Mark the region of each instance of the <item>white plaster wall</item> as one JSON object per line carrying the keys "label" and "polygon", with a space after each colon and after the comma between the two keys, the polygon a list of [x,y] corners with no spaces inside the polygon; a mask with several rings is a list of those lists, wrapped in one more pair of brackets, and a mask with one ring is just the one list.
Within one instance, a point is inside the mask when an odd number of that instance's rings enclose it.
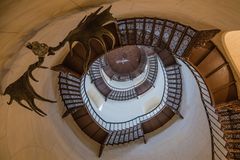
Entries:
{"label": "white plaster wall", "polygon": [[[52,45],[56,45],[79,21],[83,16],[90,11],[92,6],[97,6],[103,3],[111,2],[113,5],[112,11],[115,17],[144,16],[153,16],[175,20],[185,24],[188,24],[198,29],[214,28],[218,28],[224,31],[240,29],[240,23],[239,19],[240,15],[240,2],[237,0],[184,0],[123,0],[119,1],[89,0],[41,0],[35,1],[23,0],[19,1],[15,0],[1,0],[0,3],[0,73],[1,91],[3,91],[7,85],[14,81],[26,69],[28,65],[36,60],[34,56],[25,48],[21,49],[27,41],[37,40]],[[11,106],[7,106],[8,96],[0,96],[0,159],[7,160],[29,160],[36,159],[43,160],[61,159],[65,160],[84,159],[98,159],[96,156],[98,145],[82,133],[71,120],[71,117],[61,120],[61,114],[64,110],[56,92],[56,74],[46,70],[38,70],[33,73],[41,81],[34,86],[39,94],[52,99],[57,99],[59,103],[55,104],[37,102],[38,106],[49,115],[43,118],[21,107],[15,103]],[[141,141],[121,146],[115,149],[110,148],[105,151],[102,159],[175,159],[182,159],[186,160],[191,159],[209,159],[209,147],[210,139],[205,136],[209,135],[205,118],[205,114],[201,106],[192,105],[185,97],[185,100],[188,105],[182,107],[181,111],[186,119],[181,120],[176,117],[171,122],[161,129],[149,135],[147,144],[143,145]],[[49,58],[44,65],[49,66],[57,64],[63,57],[64,51],[68,50],[65,48],[60,51],[58,55]],[[191,87],[185,90],[190,96],[198,92],[193,92]],[[220,36],[217,36],[214,40],[221,48]],[[79,13],[69,17],[67,16],[77,12]],[[44,89],[49,86],[49,90]],[[174,121],[174,125],[169,125]],[[187,74],[183,77],[188,77]]]}

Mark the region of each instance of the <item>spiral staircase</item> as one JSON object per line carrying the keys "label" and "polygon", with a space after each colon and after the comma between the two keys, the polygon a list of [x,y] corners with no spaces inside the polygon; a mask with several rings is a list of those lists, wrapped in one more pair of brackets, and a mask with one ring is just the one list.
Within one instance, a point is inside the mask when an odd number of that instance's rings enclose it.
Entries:
{"label": "spiral staircase", "polygon": [[[208,119],[211,136],[212,150],[212,159],[239,159],[239,126],[234,124],[239,121],[239,111],[237,110],[221,107],[222,104],[237,100],[237,91],[234,77],[230,66],[224,56],[215,44],[210,40],[220,30],[208,30],[198,31],[189,26],[165,19],[140,17],[117,20],[117,24],[111,23],[105,27],[110,30],[116,38],[115,48],[131,45],[142,45],[154,48],[155,54],[161,61],[164,69],[165,83],[164,95],[161,103],[162,107],[157,107],[144,115],[140,116],[128,121],[116,123],[106,121],[99,116],[92,105],[86,92],[85,84],[86,76],[90,76],[92,82],[106,99],[125,101],[137,97],[156,85],[155,81],[156,75],[156,63],[153,57],[149,57],[153,67],[149,70],[147,80],[140,85],[132,89],[124,91],[119,91],[109,87],[104,80],[100,70],[106,68],[107,64],[104,58],[99,56],[103,52],[99,47],[97,43],[91,44],[94,48],[91,60],[92,63],[88,73],[89,75],[83,74],[82,65],[82,58],[80,52],[81,46],[77,44],[74,48],[73,56],[67,55],[61,65],[56,66],[51,69],[60,71],[59,78],[59,90],[66,109],[63,118],[71,114],[78,125],[89,137],[100,143],[99,156],[101,156],[105,146],[112,145],[117,145],[130,142],[142,138],[145,144],[146,142],[145,134],[153,131],[159,128],[169,121],[175,114],[181,118],[185,118],[179,111],[181,101],[182,89],[181,66],[177,61],[182,61],[191,71],[195,78],[199,88],[202,102],[204,106]],[[106,36],[105,41],[110,50],[111,43]]]}

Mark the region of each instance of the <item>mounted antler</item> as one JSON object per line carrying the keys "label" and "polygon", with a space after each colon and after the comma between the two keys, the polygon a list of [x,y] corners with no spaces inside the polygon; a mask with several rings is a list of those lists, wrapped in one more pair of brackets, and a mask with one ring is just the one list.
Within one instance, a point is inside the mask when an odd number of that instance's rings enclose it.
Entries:
{"label": "mounted antler", "polygon": [[110,12],[111,6],[109,6],[109,7],[100,13],[99,14],[100,10],[104,7],[101,7],[95,11],[96,12],[90,14],[89,16],[85,16],[77,26],[76,28],[75,28],[71,31],[69,33],[59,45],[55,47],[49,47],[49,55],[55,55],[54,51],[56,51],[63,47],[68,41],[70,49],[71,56],[72,54],[72,50],[73,46],[72,46],[74,42],[78,42],[82,44],[85,49],[85,53],[81,53],[86,57],[86,63],[82,66],[84,66],[84,70],[86,71],[89,63],[91,54],[91,50],[90,41],[94,39],[100,43],[105,52],[107,51],[105,43],[103,39],[103,35],[109,37],[112,41],[112,48],[113,48],[115,44],[115,40],[114,36],[111,32],[104,28],[104,26],[108,23],[115,21],[115,19]]}

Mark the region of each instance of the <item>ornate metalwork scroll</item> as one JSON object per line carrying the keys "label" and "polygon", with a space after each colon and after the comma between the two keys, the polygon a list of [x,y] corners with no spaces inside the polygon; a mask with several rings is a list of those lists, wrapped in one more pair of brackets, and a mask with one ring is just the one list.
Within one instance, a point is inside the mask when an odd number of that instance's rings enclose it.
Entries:
{"label": "ornate metalwork scroll", "polygon": [[216,34],[220,32],[220,30],[218,29],[213,29],[211,30],[203,30],[198,33],[198,36],[196,40],[195,41],[194,47],[204,47],[206,46],[208,41],[212,39]]}

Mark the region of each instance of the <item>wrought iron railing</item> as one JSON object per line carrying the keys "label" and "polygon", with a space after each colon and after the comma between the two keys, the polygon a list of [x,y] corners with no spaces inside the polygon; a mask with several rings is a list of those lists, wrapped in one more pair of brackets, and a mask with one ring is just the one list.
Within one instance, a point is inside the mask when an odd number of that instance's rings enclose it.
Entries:
{"label": "wrought iron railing", "polygon": [[210,130],[212,145],[212,159],[215,160],[219,159],[222,160],[227,160],[227,156],[228,152],[226,148],[226,142],[224,138],[224,134],[222,130],[221,129],[221,125],[219,121],[218,115],[215,110],[211,95],[209,91],[209,89],[201,75],[200,75],[190,62],[186,62],[185,60],[182,60],[188,67],[191,71],[195,78],[199,87],[201,98],[203,105],[205,109],[208,120]]}
{"label": "wrought iron railing", "polygon": [[83,76],[80,87],[81,95],[83,99],[83,101],[87,109],[91,116],[96,122],[98,125],[102,127],[105,131],[109,132],[113,131],[126,129],[134,126],[148,120],[149,119],[153,117],[160,112],[164,107],[165,103],[167,99],[167,89],[168,89],[166,72],[164,70],[164,80],[165,78],[164,85],[164,92],[161,100],[158,106],[157,106],[152,110],[147,113],[134,118],[128,121],[122,122],[108,122],[101,118],[95,110],[97,108],[94,108],[87,94],[85,82],[86,80],[86,76]]}
{"label": "wrought iron railing", "polygon": [[107,86],[113,90],[118,91],[125,91],[130,90],[141,84],[146,78],[148,72],[147,71],[144,77],[141,81],[136,84],[129,87],[121,88],[111,85],[108,81],[110,80],[106,77],[107,75],[103,73],[105,73],[102,69],[102,73],[100,70],[100,73],[103,79]]}
{"label": "wrought iron railing", "polygon": [[[101,78],[102,76],[104,81],[107,85],[107,86],[113,90],[118,91],[125,91],[136,88],[136,87],[140,85],[145,81],[146,81],[148,78],[150,82],[151,81],[152,85],[155,81],[158,70],[158,63],[157,56],[150,56],[152,57],[148,57],[147,67],[147,71],[145,75],[141,81],[139,82],[138,83],[126,88],[120,88],[113,86],[107,82],[107,80],[104,75],[100,72],[101,76]],[[155,77],[155,78],[151,80],[151,77]],[[152,71],[154,72],[149,72]]]}

